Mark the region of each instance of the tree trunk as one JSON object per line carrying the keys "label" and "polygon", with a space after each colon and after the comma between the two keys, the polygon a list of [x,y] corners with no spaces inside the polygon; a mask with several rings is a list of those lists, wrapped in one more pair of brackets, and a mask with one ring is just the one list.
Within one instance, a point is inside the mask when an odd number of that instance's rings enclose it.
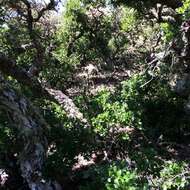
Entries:
{"label": "tree trunk", "polygon": [[19,136],[21,136],[23,141],[23,149],[19,156],[19,163],[22,176],[27,182],[30,189],[33,190],[45,190],[62,189],[60,188],[53,187],[52,183],[43,181],[42,174],[41,172],[45,157],[47,148],[47,140],[44,134],[48,131],[48,126],[44,119],[41,116],[35,107],[23,96],[15,92],[10,86],[4,79],[0,74],[0,109],[6,110],[11,116],[13,122],[19,133]]}

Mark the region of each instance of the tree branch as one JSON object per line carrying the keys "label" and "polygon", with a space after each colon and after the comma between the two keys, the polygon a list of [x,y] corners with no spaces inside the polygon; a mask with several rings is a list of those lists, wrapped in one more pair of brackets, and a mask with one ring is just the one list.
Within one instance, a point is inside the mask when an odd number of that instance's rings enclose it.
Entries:
{"label": "tree branch", "polygon": [[35,96],[39,98],[43,97],[60,104],[70,118],[77,119],[83,123],[84,124],[88,126],[87,121],[71,99],[61,91],[46,86],[46,84],[41,84],[38,80],[38,79],[29,75],[25,70],[20,67],[13,61],[4,55],[0,53],[0,70],[6,75],[12,76],[15,79],[22,84],[28,86],[32,91]]}
{"label": "tree branch", "polygon": [[45,6],[47,7],[42,8],[38,13],[38,15],[35,19],[34,17],[34,22],[38,22],[42,16],[43,16],[45,12],[50,10],[54,10],[57,4],[58,3],[54,0],[50,0],[50,2]]}

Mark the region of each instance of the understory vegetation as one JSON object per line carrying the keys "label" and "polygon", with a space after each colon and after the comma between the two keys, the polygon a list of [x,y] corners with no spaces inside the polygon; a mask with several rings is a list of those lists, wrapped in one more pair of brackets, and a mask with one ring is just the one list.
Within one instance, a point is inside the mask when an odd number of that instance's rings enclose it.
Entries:
{"label": "understory vegetation", "polygon": [[0,5],[0,189],[5,190],[131,190],[190,190],[190,22],[190,0],[174,0],[170,1],[152,0],[125,0],[75,0],[59,1],[53,0],[46,1],[36,0],[1,0]]}

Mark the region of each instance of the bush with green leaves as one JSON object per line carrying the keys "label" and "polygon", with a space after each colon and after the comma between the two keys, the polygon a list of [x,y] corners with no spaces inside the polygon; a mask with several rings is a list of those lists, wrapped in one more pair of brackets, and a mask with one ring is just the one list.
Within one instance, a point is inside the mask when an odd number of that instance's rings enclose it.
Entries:
{"label": "bush with green leaves", "polygon": [[[154,80],[147,85],[143,86],[150,79],[145,76],[137,75],[129,80],[121,83],[121,87],[117,89],[117,92],[113,93],[106,90],[102,91],[91,99],[90,102],[93,117],[91,117],[92,124],[96,132],[100,133],[101,135],[106,136],[110,129],[114,127],[118,129],[118,127],[122,128],[128,127],[137,128],[148,132],[146,133],[152,132],[148,135],[153,135],[155,138],[162,134],[167,136],[168,138],[174,134],[178,134],[182,134],[184,129],[187,129],[188,122],[188,118],[183,110],[183,106],[184,100],[171,91],[169,86],[167,85],[167,81],[161,80]],[[174,118],[180,115],[182,117],[176,122]]]}
{"label": "bush with green leaves", "polygon": [[147,189],[147,184],[143,184],[138,178],[138,176],[136,172],[134,171],[127,170],[127,168],[123,167],[119,167],[116,165],[114,165],[110,167],[108,172],[109,174],[109,176],[107,180],[106,185],[105,185],[107,190],[112,190],[116,189],[121,190],[138,190],[142,189],[143,190]]}
{"label": "bush with green leaves", "polygon": [[141,180],[135,170],[134,171],[130,169],[129,168],[127,164],[128,163],[122,162],[114,162],[110,164],[100,166],[96,166],[87,171],[83,174],[85,178],[86,177],[89,178],[91,182],[88,182],[80,187],[80,190],[93,190],[97,189],[102,190],[116,190],[114,189],[123,190],[147,190],[148,187],[145,181]]}
{"label": "bush with green leaves", "polygon": [[159,188],[163,190],[174,190],[172,189],[178,190],[187,189],[187,185],[189,185],[190,183],[190,177],[188,165],[187,163],[183,162],[168,161],[161,167],[163,167],[160,172],[160,176],[153,180],[153,185],[155,185]]}
{"label": "bush with green leaves", "polygon": [[160,26],[163,33],[163,37],[164,41],[169,42],[173,39],[174,39],[174,38],[177,34],[179,30],[179,26],[177,24],[173,24],[165,22],[163,23],[161,23]]}
{"label": "bush with green leaves", "polygon": [[[136,169],[134,172],[125,172],[122,170],[121,178],[125,175],[129,178],[140,175],[141,172],[147,176],[152,175],[158,176],[163,163],[158,157],[158,155],[162,156],[166,153],[160,153],[154,146],[154,142],[160,141],[173,141],[177,135],[179,142],[183,141],[183,133],[189,131],[189,121],[183,109],[184,100],[171,91],[166,81],[161,79],[150,81],[149,76],[143,75],[136,75],[126,81],[122,82],[120,86],[113,92],[105,89],[99,92],[97,95],[85,97],[79,96],[75,98],[75,103],[79,106],[93,128],[85,129],[79,122],[68,119],[65,113],[59,105],[48,102],[41,104],[42,111],[49,124],[53,126],[48,137],[51,147],[46,164],[46,168],[45,172],[47,176],[62,175],[67,173],[77,161],[75,157],[81,154],[89,160],[91,152],[99,150],[105,150],[109,151],[113,147],[112,142],[114,145],[114,150],[117,155],[123,156],[127,152],[130,159],[134,161]],[[142,135],[141,140],[135,137],[135,133],[122,132],[121,134],[117,134],[117,130],[129,128]],[[114,188],[112,178],[110,178],[111,182],[107,182],[107,188]],[[88,176],[92,177],[95,169],[92,169]],[[110,171],[116,176],[114,166]],[[99,141],[94,141],[94,137],[98,137]],[[100,171],[108,169],[101,168]],[[139,148],[134,149],[135,145]],[[153,142],[151,145],[148,141]],[[123,183],[121,179],[120,185]],[[179,119],[176,121],[177,116]]]}
{"label": "bush with green leaves", "polygon": [[177,11],[176,9],[177,13],[181,14],[184,21],[185,20],[186,20],[190,18],[190,0],[183,0],[183,6],[182,6],[178,8],[177,7]]}
{"label": "bush with green leaves", "polygon": [[46,164],[45,162],[44,174],[48,177],[54,178],[62,176],[66,176],[68,172],[72,169],[73,165],[77,163],[77,156],[80,154],[87,158],[88,158],[90,153],[93,146],[93,137],[90,130],[81,125],[79,121],[68,118],[65,112],[60,105],[47,101],[43,102],[40,102],[41,112],[44,112],[44,117],[50,126],[49,130],[47,133],[47,137],[49,144],[49,151],[48,149]]}

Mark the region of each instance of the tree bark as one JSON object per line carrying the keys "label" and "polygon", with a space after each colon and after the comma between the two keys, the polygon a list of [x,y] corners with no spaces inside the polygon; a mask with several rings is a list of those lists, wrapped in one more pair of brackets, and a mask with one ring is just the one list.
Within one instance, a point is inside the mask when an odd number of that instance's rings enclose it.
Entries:
{"label": "tree bark", "polygon": [[23,149],[19,156],[19,163],[22,176],[27,182],[30,189],[33,190],[53,190],[52,184],[49,182],[43,182],[42,173],[41,174],[42,168],[46,154],[47,146],[47,140],[45,134],[48,130],[48,126],[44,119],[41,116],[37,110],[30,101],[28,101],[25,97],[20,95],[13,90],[10,86],[4,79],[0,74],[0,109],[6,110],[11,116],[11,118],[21,137],[23,142]]}

